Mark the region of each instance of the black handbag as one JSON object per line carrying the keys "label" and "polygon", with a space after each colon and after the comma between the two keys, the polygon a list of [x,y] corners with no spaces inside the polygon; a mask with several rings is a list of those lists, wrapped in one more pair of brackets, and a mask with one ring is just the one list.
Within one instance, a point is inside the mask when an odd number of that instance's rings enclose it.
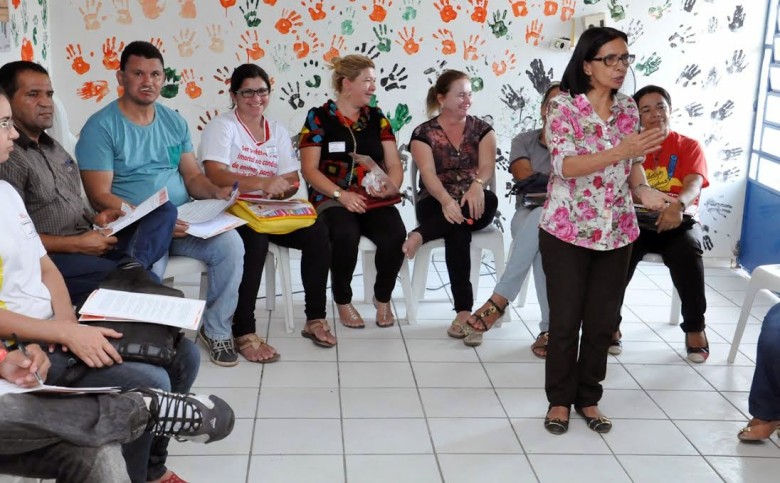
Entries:
{"label": "black handbag", "polygon": [[112,338],[107,339],[125,361],[140,362],[161,366],[165,366],[171,363],[175,355],[178,344],[184,333],[177,327],[152,323],[143,322],[95,321],[87,325],[109,328],[121,333],[122,337],[118,339]]}

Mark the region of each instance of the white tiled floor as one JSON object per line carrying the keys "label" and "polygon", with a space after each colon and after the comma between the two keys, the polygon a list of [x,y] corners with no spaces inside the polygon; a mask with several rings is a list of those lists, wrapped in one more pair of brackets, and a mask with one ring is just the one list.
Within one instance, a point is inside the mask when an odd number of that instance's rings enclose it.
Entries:
{"label": "white tiled floor", "polygon": [[[357,304],[368,324],[364,330],[351,330],[332,323],[340,343],[335,349],[321,349],[296,334],[286,335],[281,312],[267,313],[263,300],[258,301],[258,330],[283,354],[280,361],[265,367],[242,360],[236,368],[220,368],[209,363],[205,352],[195,391],[217,393],[232,405],[238,417],[234,432],[225,440],[208,446],[172,442],[169,466],[191,482],[333,483],[522,482],[777,482],[780,474],[780,450],[777,439],[756,446],[737,442],[736,433],[748,418],[747,404],[760,321],[773,302],[767,294],[758,297],[735,365],[725,363],[748,279],[727,268],[707,268],[708,333],[713,355],[704,366],[686,362],[681,329],[668,325],[671,282],[664,266],[641,264],[627,294],[624,310],[624,354],[610,359],[601,407],[614,421],[614,431],[602,436],[588,430],[576,415],[566,436],[551,436],[541,426],[547,404],[544,392],[544,366],[528,349],[538,330],[539,313],[532,288],[526,307],[512,307],[512,321],[486,334],[484,345],[473,350],[445,334],[452,315],[445,265],[438,259],[430,271],[426,301],[420,304],[417,326],[400,325],[382,330],[373,325],[371,307]],[[481,304],[491,292],[496,280],[485,264],[476,303]],[[394,295],[396,314],[405,314],[400,286]],[[298,332],[303,323],[301,296],[295,296]],[[362,277],[354,277],[355,301],[362,298]]]}

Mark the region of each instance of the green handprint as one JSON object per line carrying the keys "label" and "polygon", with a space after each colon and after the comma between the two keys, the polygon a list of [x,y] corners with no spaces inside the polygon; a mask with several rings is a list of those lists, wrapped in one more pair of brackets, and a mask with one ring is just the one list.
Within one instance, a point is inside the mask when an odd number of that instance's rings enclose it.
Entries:
{"label": "green handprint", "polygon": [[161,96],[168,99],[175,97],[178,94],[181,77],[174,68],[166,67],[164,69],[165,81],[167,82],[161,89]]}
{"label": "green handprint", "polygon": [[[32,37],[33,45],[36,45],[37,47],[38,42],[37,38],[38,30],[37,23],[35,23],[33,28]],[[36,21],[37,19],[37,15],[35,19]]]}
{"label": "green handprint", "polygon": [[398,104],[395,109],[395,116],[388,116],[388,119],[395,133],[399,132],[405,125],[411,122],[412,118],[409,112],[408,106],[405,104]]}
{"label": "green handprint", "polygon": [[46,60],[47,58],[48,51],[47,50],[47,44],[48,43],[44,42],[41,49],[41,55],[43,60]]}
{"label": "green handprint", "polygon": [[654,73],[659,70],[662,60],[655,51],[645,60],[644,56],[636,65],[636,69],[644,75],[648,76]]}
{"label": "green handprint", "polygon": [[254,0],[254,5],[251,5],[253,0],[245,0],[246,9],[240,5],[239,8],[249,28],[253,28],[258,26],[261,22],[261,19],[257,17],[257,11],[259,3],[259,0]]}
{"label": "green handprint", "polygon": [[624,20],[625,16],[625,8],[621,5],[617,3],[617,0],[610,0],[608,7],[610,11],[611,18],[616,21]]}
{"label": "green handprint", "polygon": [[589,5],[598,3],[601,0],[584,0],[584,3]]}
{"label": "green handprint", "polygon": [[341,22],[341,31],[342,35],[352,35],[354,32],[353,20],[355,13],[354,8],[350,6],[345,9],[343,15],[346,19]]}
{"label": "green handprint", "polygon": [[372,94],[370,99],[369,106],[372,107],[377,107],[378,105],[378,99],[376,95],[374,94]]}
{"label": "green handprint", "polygon": [[671,0],[666,0],[665,5],[658,7],[650,7],[648,10],[648,14],[652,17],[656,19],[660,19],[666,11],[668,11],[671,7]]}
{"label": "green handprint", "polygon": [[484,82],[482,78],[477,75],[477,71],[471,66],[466,68],[467,75],[469,74],[473,92],[477,92],[481,91],[484,87]]}
{"label": "green handprint", "polygon": [[18,22],[12,20],[11,22],[10,20],[10,28],[11,36],[15,45],[19,45],[19,41],[20,33],[18,29],[19,25],[18,26]]}
{"label": "green handprint", "polygon": [[505,21],[507,14],[507,10],[504,10],[502,15],[499,10],[498,10],[493,13],[493,22],[487,21],[491,29],[493,34],[498,38],[505,36],[508,32],[508,27]]}
{"label": "green handprint", "polygon": [[29,27],[29,17],[27,8],[27,4],[28,3],[24,2],[21,5],[21,12],[22,24],[23,28],[22,29],[23,33],[27,34]]}
{"label": "green handprint", "polygon": [[403,20],[407,21],[411,21],[415,19],[417,15],[417,11],[415,7],[420,6],[420,0],[404,0],[404,4],[405,8],[402,14]]}
{"label": "green handprint", "polygon": [[43,28],[46,28],[48,23],[48,9],[47,0],[38,0],[39,5],[41,5],[41,16],[42,24]]}
{"label": "green handprint", "polygon": [[305,81],[305,85],[310,88],[316,88],[320,87],[321,83],[321,76],[317,74],[314,74],[312,80],[307,80]]}
{"label": "green handprint", "polygon": [[373,31],[379,42],[377,45],[377,49],[381,52],[385,52],[386,53],[390,51],[392,43],[388,35],[389,33],[387,25],[382,24],[374,27]]}

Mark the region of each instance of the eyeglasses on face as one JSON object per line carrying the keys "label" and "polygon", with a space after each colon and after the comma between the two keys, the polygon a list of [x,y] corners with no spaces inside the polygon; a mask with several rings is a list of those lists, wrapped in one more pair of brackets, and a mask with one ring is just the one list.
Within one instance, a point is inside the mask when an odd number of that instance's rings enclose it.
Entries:
{"label": "eyeglasses on face", "polygon": [[14,122],[12,118],[6,118],[8,119],[4,119],[0,120],[0,128],[7,130],[10,130],[14,128]]}
{"label": "eyeglasses on face", "polygon": [[270,90],[267,88],[261,88],[257,89],[245,88],[247,89],[242,89],[236,92],[239,95],[244,98],[251,98],[257,95],[261,97],[266,97],[270,94]]}
{"label": "eyeglasses on face", "polygon": [[620,56],[613,54],[601,57],[595,57],[590,60],[595,61],[600,61],[604,63],[604,65],[611,67],[616,65],[620,61],[626,66],[627,66],[633,63],[636,57],[634,54],[625,54]]}

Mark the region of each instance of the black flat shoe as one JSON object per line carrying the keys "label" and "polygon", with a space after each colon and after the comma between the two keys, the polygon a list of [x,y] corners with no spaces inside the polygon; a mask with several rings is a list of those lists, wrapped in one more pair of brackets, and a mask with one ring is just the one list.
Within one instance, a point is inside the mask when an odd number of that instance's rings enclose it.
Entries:
{"label": "black flat shoe", "polygon": [[557,435],[562,435],[568,431],[569,423],[568,419],[564,420],[559,418],[553,418],[545,417],[544,422],[544,426],[546,430],[552,434]]}
{"label": "black flat shoe", "polygon": [[590,417],[586,416],[580,407],[575,407],[575,411],[581,416],[585,419],[588,428],[595,432],[600,433],[608,433],[612,428],[612,422],[608,418],[604,416],[596,417]]}

